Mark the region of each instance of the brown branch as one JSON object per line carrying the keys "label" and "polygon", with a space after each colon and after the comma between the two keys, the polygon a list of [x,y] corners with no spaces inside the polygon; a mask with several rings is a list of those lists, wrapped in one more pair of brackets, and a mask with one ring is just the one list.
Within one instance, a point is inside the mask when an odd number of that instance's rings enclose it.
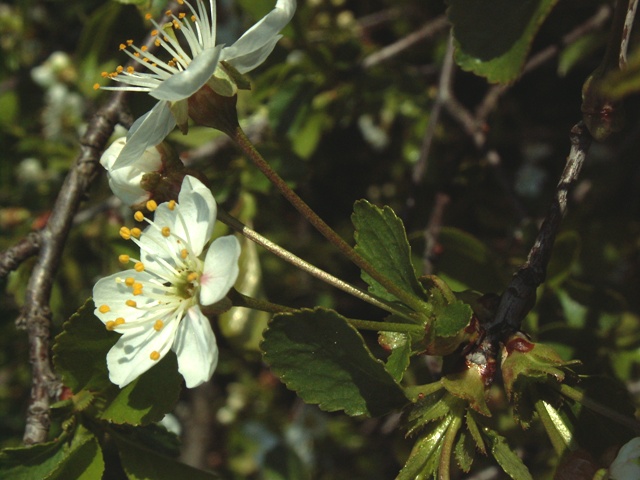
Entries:
{"label": "brown branch", "polygon": [[41,232],[32,232],[16,244],[0,254],[0,278],[3,278],[8,275],[11,271],[15,270],[25,261],[38,253],[41,243]]}
{"label": "brown branch", "polygon": [[449,25],[448,21],[444,15],[442,15],[430,21],[418,30],[387,46],[365,57],[362,62],[362,67],[366,69],[388,60],[417,43],[434,35],[445,28]]}
{"label": "brown branch", "polygon": [[30,344],[30,359],[32,366],[32,388],[23,440],[25,444],[34,444],[46,441],[49,425],[49,398],[56,395],[60,385],[52,369],[49,351],[49,343],[51,316],[49,302],[53,282],[74,216],[91,183],[98,173],[99,158],[119,118],[119,113],[123,108],[124,92],[116,92],[107,105],[96,114],[90,122],[86,133],[80,141],[81,149],[80,154],[64,182],[47,224],[40,234],[41,242],[40,254],[29,281],[24,306],[20,316],[16,322],[16,328],[27,330]]}
{"label": "brown branch", "polygon": [[625,18],[620,48],[619,59],[619,67],[622,71],[627,68],[627,56],[629,41],[638,5],[638,0],[628,0],[628,6]]}
{"label": "brown branch", "polygon": [[569,190],[576,183],[592,139],[583,123],[580,122],[572,128],[570,137],[572,146],[563,172],[557,187],[555,195],[546,217],[541,225],[538,235],[526,261],[515,274],[502,296],[494,318],[485,328],[491,335],[495,334],[503,337],[519,330],[523,319],[534,306],[537,288],[545,279],[547,265],[551,256],[554,241],[562,219],[567,209],[567,198]]}
{"label": "brown branch", "polygon": [[[125,103],[126,91],[116,91],[111,96],[107,104],[98,111],[90,121],[86,131],[80,141],[80,153],[64,181],[46,226],[40,233],[40,252],[28,284],[24,307],[16,322],[16,328],[27,330],[30,348],[30,360],[32,367],[32,384],[23,442],[28,445],[46,441],[50,423],[49,401],[51,397],[56,397],[61,386],[52,368],[49,345],[51,320],[52,314],[49,303],[53,282],[74,218],[81,202],[86,195],[90,185],[99,172],[99,159],[117,123],[129,123],[130,119],[126,112]],[[148,49],[153,49],[155,37],[148,35],[144,44]],[[139,66],[131,61],[127,65]],[[166,17],[160,22],[166,22]]]}

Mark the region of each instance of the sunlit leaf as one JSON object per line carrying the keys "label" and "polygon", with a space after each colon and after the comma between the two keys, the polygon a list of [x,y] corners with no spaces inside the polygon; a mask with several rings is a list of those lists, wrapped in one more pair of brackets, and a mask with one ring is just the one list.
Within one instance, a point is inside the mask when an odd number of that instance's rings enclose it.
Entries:
{"label": "sunlit leaf", "polygon": [[506,439],[491,429],[485,428],[484,435],[488,438],[491,445],[491,453],[506,473],[514,480],[534,480],[529,471],[522,461],[507,444]]}
{"label": "sunlit leaf", "polygon": [[401,407],[408,402],[401,388],[385,368],[384,363],[373,357],[359,333],[342,317],[335,312],[319,308],[315,310],[302,310],[296,313],[276,315],[270,322],[261,345],[265,360],[288,388],[295,391],[306,403],[317,404],[325,411],[343,410],[350,415],[362,415],[379,416]]}
{"label": "sunlit leaf", "polygon": [[509,83],[518,78],[537,32],[558,0],[527,0],[516,2],[509,0],[486,0],[481,2],[474,0],[449,0],[448,16],[453,26],[453,31],[457,46],[456,61],[464,69],[487,78],[490,82]]}

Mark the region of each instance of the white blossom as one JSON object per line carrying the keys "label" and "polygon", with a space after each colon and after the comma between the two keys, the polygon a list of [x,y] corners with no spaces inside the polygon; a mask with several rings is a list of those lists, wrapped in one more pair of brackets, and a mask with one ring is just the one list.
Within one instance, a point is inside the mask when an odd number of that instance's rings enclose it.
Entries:
{"label": "white blossom", "polygon": [[218,353],[216,339],[208,319],[201,311],[201,306],[211,305],[223,299],[236,281],[239,271],[238,263],[240,248],[238,240],[232,235],[221,237],[212,242],[205,255],[205,247],[212,234],[217,211],[216,203],[209,189],[194,177],[185,176],[177,202],[172,200],[157,206],[152,200],[148,202],[148,208],[156,212],[153,220],[146,218],[141,211],[135,212],[134,219],[150,223],[145,230],[123,227],[120,232],[121,236],[136,243],[140,249],[140,259],[134,259],[126,255],[120,255],[119,260],[124,264],[133,263],[133,268],[98,280],[93,291],[96,315],[108,328],[122,335],[108,353],[107,364],[111,381],[122,388],[152,367],[171,350],[176,352],[179,371],[185,379],[187,387],[192,388],[210,379],[217,365]]}
{"label": "white blossom", "polygon": [[[278,0],[274,9],[259,21],[230,46],[216,45],[216,13],[215,0],[210,0],[208,12],[203,0],[195,0],[195,6],[187,1],[179,0],[179,4],[185,4],[189,12],[176,15],[168,11],[176,36],[164,35],[162,27],[148,16],[155,28],[152,33],[156,38],[156,45],[172,58],[166,62],[143,47],[137,47],[129,40],[119,48],[149,71],[137,72],[131,67],[125,68],[121,66],[113,73],[103,72],[102,76],[124,84],[120,86],[94,87],[110,90],[120,90],[146,92],[159,101],[153,108],[134,123],[129,132],[126,145],[116,163],[118,167],[128,165],[136,161],[147,147],[159,144],[178,124],[185,132],[188,116],[187,99],[208,83],[219,95],[234,96],[238,88],[233,77],[235,73],[244,74],[262,64],[280,38],[279,32],[291,19],[296,7],[296,0]],[[178,36],[182,37],[183,42],[179,41]]]}
{"label": "white blossom", "polygon": [[609,478],[612,480],[623,480],[640,479],[640,437],[635,437],[620,448],[617,456],[609,467]]}

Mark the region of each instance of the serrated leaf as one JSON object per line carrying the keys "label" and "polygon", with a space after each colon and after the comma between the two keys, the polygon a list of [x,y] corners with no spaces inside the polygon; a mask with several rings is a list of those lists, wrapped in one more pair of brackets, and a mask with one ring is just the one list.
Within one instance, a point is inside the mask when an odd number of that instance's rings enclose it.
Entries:
{"label": "serrated leaf", "polygon": [[513,480],[534,480],[529,471],[522,461],[511,449],[507,443],[505,438],[501,436],[495,431],[485,428],[484,435],[488,438],[491,445],[491,453],[502,468]]}
{"label": "serrated leaf", "polygon": [[[400,288],[419,299],[426,300],[427,296],[425,291],[417,279],[411,259],[411,250],[408,242],[403,224],[390,207],[386,206],[381,209],[364,200],[360,200],[354,203],[354,212],[352,216],[352,222],[355,228],[356,250],[380,272]],[[380,298],[389,301],[399,301],[396,297],[388,292],[385,288],[363,271],[362,278],[369,286],[370,292]]]}
{"label": "serrated leaf", "polygon": [[104,326],[93,314],[93,302],[89,299],[63,326],[63,332],[56,337],[53,349],[56,371],[61,375],[64,384],[71,388],[75,394],[85,389],[93,393],[97,417],[114,423],[138,425],[159,421],[166,413],[170,412],[177,401],[182,380],[177,370],[177,362],[173,353],[168,354],[155,366],[122,389],[109,381],[105,357],[120,335],[107,331]]}
{"label": "serrated leaf", "polygon": [[[105,469],[105,465],[101,449],[97,438],[87,430],[80,426],[77,430],[72,443],[72,449],[64,460],[52,474],[46,477],[46,480],[66,480],[70,479],[79,480],[93,480],[101,478]],[[81,436],[80,441],[76,446],[76,437]]]}
{"label": "serrated leaf", "polygon": [[486,455],[487,452],[486,447],[479,428],[476,419],[474,418],[474,414],[471,410],[467,410],[466,417],[465,417],[467,429],[473,439],[474,439],[476,448],[484,454]]}
{"label": "serrated leaf", "polygon": [[178,479],[201,480],[212,480],[220,477],[211,473],[200,470],[179,462],[172,458],[160,454],[137,441],[133,441],[121,433],[113,434],[113,438],[116,444],[123,468],[129,480],[173,480]]}
{"label": "serrated leaf", "polygon": [[475,444],[472,437],[464,432],[461,433],[456,443],[454,451],[456,462],[463,472],[468,473],[471,467],[476,454]]}
{"label": "serrated leaf", "polygon": [[410,425],[408,431],[408,435],[412,435],[417,431],[425,427],[428,423],[445,418],[453,413],[456,414],[464,408],[464,403],[458,398],[452,395],[448,394],[442,389],[418,401],[414,407],[410,411],[408,418]]}
{"label": "serrated leaf", "polygon": [[437,471],[444,437],[453,419],[451,416],[448,416],[427,433],[418,439],[413,448],[406,463],[397,476],[397,480],[419,480],[431,478]]}
{"label": "serrated leaf", "polygon": [[510,83],[517,79],[521,71],[535,36],[541,25],[558,0],[526,0],[515,2],[511,0],[449,0],[448,17],[452,24],[457,49],[455,57],[461,68],[487,78],[489,82]]}
{"label": "serrated leaf", "polygon": [[80,424],[71,434],[65,433],[54,441],[27,447],[5,449],[0,454],[0,477],[4,480],[31,480],[35,479],[56,480],[76,479],[91,480],[101,477],[104,470],[104,463],[99,445],[94,435]]}
{"label": "serrated leaf", "polygon": [[451,337],[457,335],[462,330],[469,325],[473,312],[469,305],[461,301],[457,301],[438,311],[435,323],[435,332],[437,337]]}
{"label": "serrated leaf", "polygon": [[385,368],[384,363],[372,356],[360,334],[342,317],[334,311],[318,308],[314,310],[303,310],[293,313],[276,315],[270,322],[261,345],[265,360],[288,388],[295,391],[306,403],[317,404],[325,411],[343,410],[349,415],[362,415],[379,416],[401,407],[408,402],[401,388]]}
{"label": "serrated leaf", "polygon": [[[386,364],[386,368],[389,373],[397,382],[401,381],[410,363],[411,349],[411,343],[407,334],[397,334],[403,336],[405,340],[402,342],[397,342],[387,360]],[[397,333],[395,332],[387,332],[390,333]]]}

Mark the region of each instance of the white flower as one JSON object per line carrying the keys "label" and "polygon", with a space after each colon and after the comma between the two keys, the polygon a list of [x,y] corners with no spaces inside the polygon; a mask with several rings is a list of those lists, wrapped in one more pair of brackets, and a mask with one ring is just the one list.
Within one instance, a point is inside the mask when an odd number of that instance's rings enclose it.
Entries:
{"label": "white flower", "polygon": [[185,131],[188,114],[187,99],[208,83],[219,94],[233,96],[238,89],[229,66],[241,75],[262,64],[280,38],[279,32],[291,19],[296,7],[296,0],[278,0],[274,9],[252,27],[231,46],[216,45],[216,15],[215,0],[210,0],[209,13],[202,0],[195,0],[195,7],[183,0],[179,0],[179,4],[186,4],[191,15],[182,13],[177,16],[168,11],[173,29],[182,34],[185,49],[176,38],[162,34],[162,27],[147,15],[155,27],[156,45],[164,50],[171,56],[171,60],[165,62],[145,49],[135,46],[132,41],[120,45],[121,49],[137,62],[144,65],[148,72],[137,72],[131,67],[125,69],[121,66],[113,73],[103,72],[102,76],[127,85],[125,86],[101,87],[96,83],[95,88],[147,92],[159,101],[153,108],[134,123],[129,131],[127,144],[117,161],[117,166],[129,165],[137,160],[146,148],[160,143],[174,128],[177,123]]}
{"label": "white flower", "polygon": [[617,456],[610,466],[609,469],[609,478],[613,480],[617,480],[640,479],[640,437],[635,437],[626,444],[622,446]]}
{"label": "white flower", "polygon": [[122,388],[149,369],[171,349],[177,354],[179,371],[185,379],[187,387],[192,388],[210,379],[217,365],[218,355],[216,340],[208,319],[202,312],[200,306],[213,304],[223,299],[238,278],[240,246],[234,235],[221,237],[212,242],[204,259],[201,258],[205,245],[211,237],[217,212],[216,203],[209,189],[194,177],[185,176],[177,202],[171,201],[157,206],[150,200],[148,207],[156,212],[153,222],[137,211],[134,217],[137,221],[145,221],[150,224],[145,230],[123,227],[120,232],[124,239],[132,239],[140,248],[140,260],[132,259],[127,255],[119,256],[122,263],[134,262],[134,268],[99,280],[93,290],[96,316],[105,324],[106,328],[123,334],[107,355],[107,364],[111,381]]}
{"label": "white flower", "polygon": [[126,205],[137,205],[150,199],[150,193],[141,187],[142,178],[145,174],[159,171],[162,166],[162,161],[161,154],[155,146],[150,147],[146,149],[135,163],[119,168],[113,168],[116,160],[125,146],[126,142],[126,138],[122,137],[114,141],[109,148],[105,150],[100,160],[100,162],[107,171],[109,185],[114,194]]}

